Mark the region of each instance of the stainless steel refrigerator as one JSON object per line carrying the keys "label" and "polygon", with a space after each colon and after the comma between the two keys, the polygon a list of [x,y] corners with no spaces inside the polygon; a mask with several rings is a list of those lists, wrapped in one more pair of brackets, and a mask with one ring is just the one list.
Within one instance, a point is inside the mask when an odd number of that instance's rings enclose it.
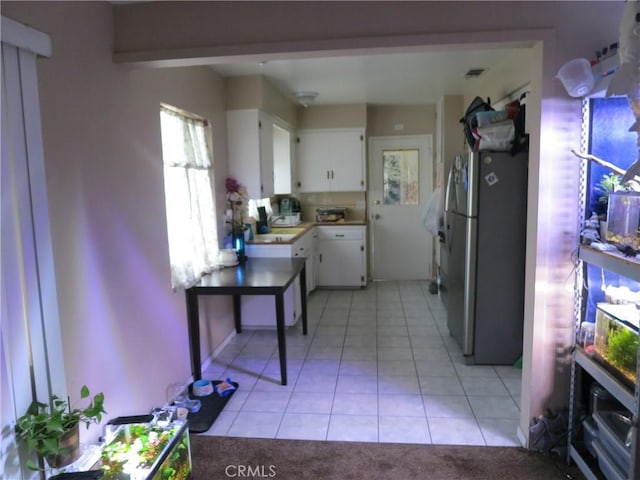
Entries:
{"label": "stainless steel refrigerator", "polygon": [[484,364],[507,365],[515,363],[522,353],[528,168],[528,156],[525,152],[513,156],[507,152],[472,152],[465,156],[458,156],[449,172],[445,197],[440,273],[441,295],[446,308],[448,330],[460,346],[468,364]]}

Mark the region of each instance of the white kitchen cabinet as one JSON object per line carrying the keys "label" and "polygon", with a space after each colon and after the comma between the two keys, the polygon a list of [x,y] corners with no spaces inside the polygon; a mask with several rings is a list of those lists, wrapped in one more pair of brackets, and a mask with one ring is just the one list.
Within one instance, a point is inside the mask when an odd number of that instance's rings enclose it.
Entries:
{"label": "white kitchen cabinet", "polygon": [[313,228],[311,232],[311,262],[308,262],[307,265],[311,264],[311,274],[308,278],[308,282],[310,279],[311,285],[308,290],[311,291],[315,290],[318,284],[317,277],[318,279],[319,261],[318,228]]}
{"label": "white kitchen cabinet", "polygon": [[[254,199],[268,197],[276,193],[291,193],[291,146],[287,143],[291,129],[286,123],[259,110],[253,109],[226,111],[229,166],[229,174],[241,184],[246,186],[249,197]],[[289,188],[285,187],[288,181]]]}
{"label": "white kitchen cabinet", "polygon": [[318,262],[317,285],[324,287],[361,287],[367,285],[366,250],[366,226],[320,226],[316,228],[318,235]]}
{"label": "white kitchen cabinet", "polygon": [[366,191],[365,172],[365,152],[364,129],[357,129],[306,130],[298,131],[296,160],[297,168],[297,187],[300,192],[344,191]]}
{"label": "white kitchen cabinet", "polygon": [[[249,263],[252,258],[269,257],[296,257],[305,258],[307,294],[315,287],[313,280],[313,228],[291,244],[280,243],[276,244],[247,244],[246,251]],[[262,327],[275,328],[276,324],[275,313],[275,304],[273,298],[268,296],[242,296],[242,325],[248,327]],[[285,309],[285,326],[293,326],[301,316],[302,310],[300,290],[301,286],[300,279],[298,277],[287,290],[284,297]]]}
{"label": "white kitchen cabinet", "polygon": [[[304,235],[294,242],[291,247],[291,257],[304,257],[306,260],[305,264],[306,272],[305,280],[306,278],[307,296],[315,287],[314,261],[314,243],[315,227],[304,234]],[[300,308],[296,308],[297,312],[300,313]]]}
{"label": "white kitchen cabinet", "polygon": [[[276,328],[275,300],[272,296],[254,295],[242,295],[242,326],[252,328]],[[253,258],[274,257],[278,258],[291,257],[291,244],[246,244],[247,263]],[[296,279],[285,292],[284,297],[285,323],[285,328],[294,325],[300,315],[300,307],[296,313],[296,306],[300,301],[300,286],[299,279]]]}

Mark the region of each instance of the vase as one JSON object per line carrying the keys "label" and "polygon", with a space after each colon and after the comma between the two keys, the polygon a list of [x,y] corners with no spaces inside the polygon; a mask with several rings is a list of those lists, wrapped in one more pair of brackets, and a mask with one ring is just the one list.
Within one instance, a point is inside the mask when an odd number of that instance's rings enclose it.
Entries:
{"label": "vase", "polygon": [[77,424],[66,431],[60,439],[59,442],[60,447],[65,448],[65,453],[54,455],[50,455],[45,458],[51,468],[60,468],[68,465],[74,462],[80,457],[79,438],[79,424]]}
{"label": "vase", "polygon": [[232,235],[233,241],[233,247],[236,252],[237,256],[238,262],[242,264],[246,260],[245,249],[245,235],[242,227],[238,227],[233,229]]}

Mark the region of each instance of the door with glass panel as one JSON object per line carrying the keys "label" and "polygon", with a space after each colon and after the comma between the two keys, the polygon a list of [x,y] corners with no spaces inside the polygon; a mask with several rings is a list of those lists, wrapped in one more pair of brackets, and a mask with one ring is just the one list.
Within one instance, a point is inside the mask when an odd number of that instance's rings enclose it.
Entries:
{"label": "door with glass panel", "polygon": [[423,226],[423,212],[432,192],[433,163],[432,156],[432,135],[419,136],[371,137],[369,143],[369,187],[368,206],[370,223],[371,263],[371,275],[373,280],[424,280],[433,278],[432,272],[433,250],[433,237]]}

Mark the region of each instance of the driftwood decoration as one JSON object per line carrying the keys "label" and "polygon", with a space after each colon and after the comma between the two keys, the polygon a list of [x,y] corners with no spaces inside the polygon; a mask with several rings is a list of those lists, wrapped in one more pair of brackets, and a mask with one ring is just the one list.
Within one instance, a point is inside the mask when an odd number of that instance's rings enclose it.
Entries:
{"label": "driftwood decoration", "polygon": [[[599,158],[593,155],[589,154],[582,153],[572,149],[571,152],[577,157],[582,159],[589,160],[611,170],[613,172],[623,176],[627,174],[627,171],[609,162]],[[634,175],[627,181],[634,181],[640,183],[640,176]]]}

